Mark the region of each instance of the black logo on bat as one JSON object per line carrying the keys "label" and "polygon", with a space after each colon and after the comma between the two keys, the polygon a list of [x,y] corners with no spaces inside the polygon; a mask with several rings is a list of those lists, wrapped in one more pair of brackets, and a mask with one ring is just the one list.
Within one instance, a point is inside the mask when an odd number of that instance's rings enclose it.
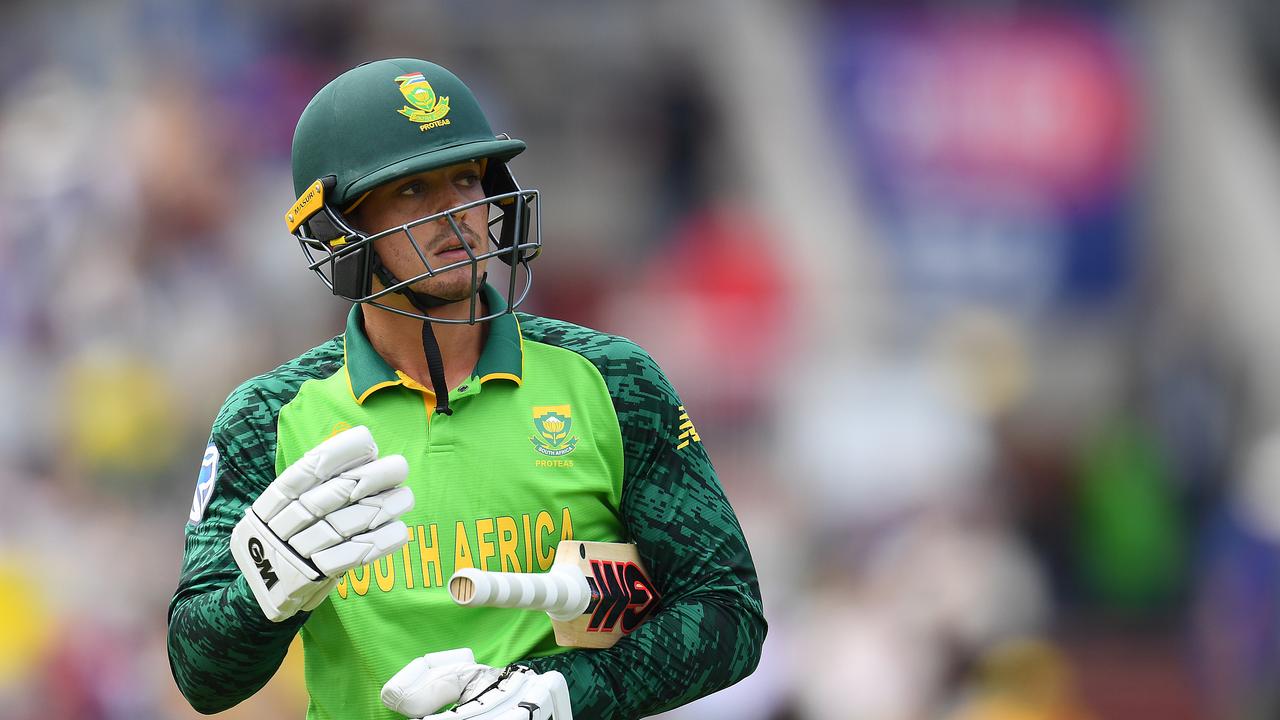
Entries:
{"label": "black logo on bat", "polygon": [[591,560],[592,575],[587,578],[592,597],[584,614],[591,614],[591,619],[587,628],[589,632],[612,632],[617,626],[623,634],[629,634],[656,609],[660,597],[652,582],[634,562]]}

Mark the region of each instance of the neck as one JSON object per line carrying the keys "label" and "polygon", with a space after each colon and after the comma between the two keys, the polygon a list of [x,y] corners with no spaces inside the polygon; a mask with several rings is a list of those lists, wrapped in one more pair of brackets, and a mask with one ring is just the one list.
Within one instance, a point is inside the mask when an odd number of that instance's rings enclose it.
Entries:
{"label": "neck", "polygon": [[[373,347],[393,369],[399,370],[427,388],[432,387],[429,369],[422,343],[423,321],[400,315],[366,303],[362,308],[366,333]],[[487,323],[461,324],[434,323],[432,329],[440,349],[444,367],[446,383],[451,390],[459,385],[471,375],[481,353],[487,332]],[[466,319],[470,311],[470,301],[464,301],[432,309],[432,316],[450,319]],[[481,307],[477,307],[477,316],[486,311]]]}

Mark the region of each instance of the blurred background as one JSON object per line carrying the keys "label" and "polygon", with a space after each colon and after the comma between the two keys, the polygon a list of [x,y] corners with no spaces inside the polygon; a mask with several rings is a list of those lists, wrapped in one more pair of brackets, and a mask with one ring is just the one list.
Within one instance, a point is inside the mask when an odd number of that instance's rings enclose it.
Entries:
{"label": "blurred background", "polygon": [[[0,718],[100,720],[195,718],[171,680],[165,649],[165,610],[177,580],[184,524],[211,421],[231,388],[341,331],[345,309],[308,272],[280,217],[293,200],[288,164],[293,126],[306,101],[330,78],[363,60],[408,55],[440,61],[467,80],[499,129],[529,142],[512,167],[523,185],[541,189],[545,245],[529,310],[626,335],[650,349],[679,388],[743,523],[758,566],[770,629],[760,669],[739,685],[670,714],[668,718],[947,720],[1274,718],[1280,715],[1280,188],[1280,16],[1272,0],[864,3],[809,0],[412,2],[87,0],[83,2],[6,2],[0,10],[0,384],[9,402],[0,430]],[[227,718],[303,717],[300,653],[293,652],[274,682]]]}

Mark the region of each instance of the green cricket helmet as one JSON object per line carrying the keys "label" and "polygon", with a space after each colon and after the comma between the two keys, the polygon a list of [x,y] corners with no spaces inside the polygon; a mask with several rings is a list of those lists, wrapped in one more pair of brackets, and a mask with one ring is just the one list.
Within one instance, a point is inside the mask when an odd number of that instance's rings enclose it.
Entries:
{"label": "green cricket helmet", "polygon": [[[335,294],[357,303],[369,303],[403,315],[436,322],[481,322],[502,313],[477,314],[479,290],[486,278],[478,271],[481,260],[497,257],[512,267],[507,290],[507,312],[521,305],[533,280],[527,264],[541,251],[541,235],[536,190],[519,188],[506,163],[526,148],[524,142],[493,133],[474,95],[452,72],[424,60],[400,58],[365,63],[338,76],[318,92],[299,117],[292,148],[293,182],[297,200],[285,214],[287,228],[299,241],[310,267]],[[367,233],[355,228],[346,216],[373,188],[396,179],[471,160],[486,161],[481,184],[486,197],[375,233]],[[429,311],[447,301],[410,289],[418,280],[469,266],[472,274],[471,312],[465,321],[434,318]],[[443,221],[451,227],[469,258],[439,267],[431,267],[413,232],[415,227]],[[374,240],[403,231],[423,258],[423,270],[411,278],[395,278],[372,249]],[[482,252],[474,252],[464,238],[454,215],[481,205],[489,206],[489,242]],[[419,312],[407,312],[378,301],[391,291],[404,295]],[[373,278],[377,276],[383,287],[374,291]]]}

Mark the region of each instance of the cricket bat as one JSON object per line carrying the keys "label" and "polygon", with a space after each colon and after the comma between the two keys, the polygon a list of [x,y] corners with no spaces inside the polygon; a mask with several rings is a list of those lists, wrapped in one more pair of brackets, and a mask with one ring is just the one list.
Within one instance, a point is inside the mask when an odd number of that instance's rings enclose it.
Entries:
{"label": "cricket bat", "polygon": [[642,564],[635,545],[626,543],[612,543],[567,540],[559,542],[552,567],[546,573],[507,573],[465,568],[454,573],[448,584],[449,592],[456,603],[463,606],[498,607],[545,611],[551,618],[557,644],[567,647],[588,648],[607,648],[632,631],[655,611],[661,598]]}

